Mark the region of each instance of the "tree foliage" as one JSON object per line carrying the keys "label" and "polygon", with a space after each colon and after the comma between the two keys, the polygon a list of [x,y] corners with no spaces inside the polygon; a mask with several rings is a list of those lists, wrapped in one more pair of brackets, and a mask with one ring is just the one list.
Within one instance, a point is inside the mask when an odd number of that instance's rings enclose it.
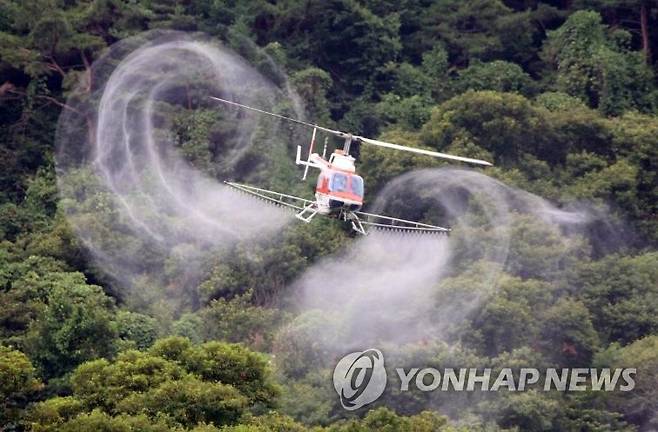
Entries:
{"label": "tree foliage", "polygon": [[[658,199],[658,89],[655,75],[658,55],[658,5],[648,0],[503,1],[499,0],[164,1],[0,0],[0,421],[6,430],[65,431],[388,431],[545,430],[623,431],[656,429],[656,347],[658,295]],[[228,251],[198,251],[200,278],[185,278],[188,264],[171,259],[179,249],[156,254],[120,220],[116,201],[85,169],[73,172],[69,186],[80,188],[79,203],[59,198],[53,145],[60,113],[73,111],[67,100],[73,87],[82,83],[82,100],[100,84],[93,62],[113,43],[150,28],[201,31],[222,40],[278,85],[296,90],[311,122],[406,145],[490,160],[496,165],[486,173],[506,183],[543,196],[562,208],[584,208],[594,221],[582,235],[569,235],[516,209],[509,218],[510,245],[503,268],[494,268],[481,244],[493,234],[487,226],[453,233],[456,266],[432,291],[436,302],[427,305],[445,325],[445,334],[390,349],[403,365],[431,357],[435,367],[447,366],[638,367],[637,388],[633,393],[562,395],[527,391],[492,399],[459,395],[385,394],[380,404],[399,407],[399,413],[380,407],[345,418],[329,382],[335,354],[322,349],[345,340],[348,335],[325,331],[334,317],[322,310],[298,312],[292,284],[311,265],[354,241],[335,220],[290,226],[268,241],[235,243]],[[161,103],[159,115],[170,124],[176,152],[209,177],[222,180],[231,173],[222,163],[222,135],[239,133],[216,111]],[[357,151],[368,203],[396,176],[415,169],[442,167],[445,161],[365,146]],[[142,274],[126,296],[120,284],[91,261],[65,214],[91,223],[104,249],[142,258],[140,263],[121,262]],[[258,139],[244,161],[253,168],[249,178],[266,186],[308,196],[309,184],[299,185],[287,154],[269,154]],[[454,425],[447,417],[424,410],[430,403],[451,414],[490,419],[490,423]],[[499,271],[496,289],[482,283],[482,274]],[[440,299],[450,295],[459,310],[446,310]],[[395,203],[407,206],[426,203],[422,196]],[[464,211],[474,218],[482,217],[475,202]],[[95,117],[79,118],[93,132]],[[419,210],[419,219],[439,217]],[[462,242],[474,244],[467,255]]]}

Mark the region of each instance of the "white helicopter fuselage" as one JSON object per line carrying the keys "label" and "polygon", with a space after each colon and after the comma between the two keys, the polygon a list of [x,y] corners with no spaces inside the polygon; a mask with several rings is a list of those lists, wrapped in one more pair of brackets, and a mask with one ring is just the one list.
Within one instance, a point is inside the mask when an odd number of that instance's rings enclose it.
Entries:
{"label": "white helicopter fuselage", "polygon": [[310,156],[309,163],[320,169],[316,184],[315,195],[318,213],[326,215],[339,213],[343,210],[354,211],[359,210],[363,204],[364,186],[363,179],[355,173],[354,157],[337,150],[333,153],[328,161],[315,153]]}

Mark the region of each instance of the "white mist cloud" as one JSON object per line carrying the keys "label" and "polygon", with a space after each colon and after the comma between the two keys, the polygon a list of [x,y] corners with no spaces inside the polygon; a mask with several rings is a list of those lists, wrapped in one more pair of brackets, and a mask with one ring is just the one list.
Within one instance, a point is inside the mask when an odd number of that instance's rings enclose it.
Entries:
{"label": "white mist cloud", "polygon": [[[394,205],[403,202],[402,210],[415,210],[422,205],[431,206],[429,213],[433,223],[443,224],[453,221],[451,237],[377,232],[358,240],[347,250],[322,260],[311,268],[294,283],[299,293],[298,307],[303,311],[320,310],[333,317],[333,328],[326,329],[327,333],[340,335],[339,339],[325,339],[322,349],[338,353],[374,346],[387,346],[445,339],[449,331],[454,331],[477,308],[496,292],[499,277],[506,268],[513,234],[512,229],[513,219],[520,214],[527,214],[559,232],[567,226],[572,232],[589,220],[587,213],[561,210],[540,197],[508,186],[480,172],[454,168],[442,168],[413,171],[393,179],[379,194],[369,211],[403,217],[408,215],[394,213],[399,209]],[[468,286],[454,286],[438,289],[448,278],[466,274]],[[569,242],[566,236],[562,239],[567,250]]]}
{"label": "white mist cloud", "polygon": [[[230,49],[199,36],[172,32],[154,32],[126,40],[115,45],[93,65],[94,90],[88,93],[84,82],[74,92],[67,102],[76,109],[65,111],[59,120],[57,140],[57,164],[59,183],[64,205],[69,221],[103,270],[128,285],[146,274],[162,271],[150,264],[154,254],[163,255],[186,272],[194,273],[200,251],[225,246],[235,241],[261,237],[275,232],[292,219],[289,213],[235,192],[187,161],[172,129],[177,115],[186,109],[189,116],[195,105],[219,111],[228,136],[215,139],[217,158],[209,162],[213,168],[234,175],[251,175],[258,167],[240,169],[236,168],[249,152],[259,154],[255,147],[276,151],[287,145],[288,131],[279,130],[279,123],[263,116],[252,115],[214,103],[207,96],[216,95],[272,111],[281,104],[295,107],[295,96],[272,83]],[[185,130],[192,136],[195,130]]]}

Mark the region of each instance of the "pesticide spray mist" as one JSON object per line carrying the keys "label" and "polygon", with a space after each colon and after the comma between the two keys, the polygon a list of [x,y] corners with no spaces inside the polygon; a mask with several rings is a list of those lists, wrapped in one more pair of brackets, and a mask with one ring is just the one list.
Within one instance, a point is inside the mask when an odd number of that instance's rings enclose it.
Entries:
{"label": "pesticide spray mist", "polygon": [[[151,33],[120,42],[95,63],[70,98],[60,120],[57,137],[57,168],[63,208],[68,220],[91,255],[95,273],[107,278],[122,297],[142,299],[133,303],[151,306],[153,299],[193,292],[199,280],[200,262],[209,253],[221,252],[236,241],[268,238],[293,219],[291,215],[228,190],[216,179],[229,177],[254,182],[263,181],[253,173],[277,170],[262,156],[287,152],[298,142],[272,118],[214,106],[207,96],[215,95],[269,111],[305,117],[284,76],[278,75],[276,85],[232,51],[198,36],[167,32]],[[352,350],[381,347],[399,351],[406,345],[458,340],[464,320],[496,292],[500,275],[512,266],[549,277],[564,264],[558,255],[539,269],[530,269],[522,256],[510,256],[510,244],[524,235],[523,218],[542,228],[558,254],[567,256],[583,245],[580,235],[591,220],[589,212],[559,210],[537,196],[507,186],[481,173],[465,169],[443,168],[410,172],[390,181],[368,210],[453,227],[451,237],[412,235],[378,232],[354,240],[346,248],[310,266],[293,284],[297,318],[280,331],[274,350],[281,367],[290,356],[303,359],[305,372],[330,371],[337,358]],[[212,142],[189,146],[198,127],[211,127]],[[455,282],[455,275],[468,275],[466,286]],[[176,141],[179,134],[188,134],[186,146]],[[332,391],[329,377],[321,384]],[[156,283],[162,274],[167,284]]]}
{"label": "pesticide spray mist", "polygon": [[[332,314],[333,320],[325,324],[329,333],[335,335],[323,348],[330,358],[347,352],[372,346],[408,344],[426,341],[447,339],[466,317],[497,290],[499,276],[510,266],[522,265],[517,257],[509,257],[510,243],[524,235],[513,228],[520,218],[529,217],[547,232],[555,235],[553,240],[558,253],[566,255],[582,244],[579,234],[592,218],[585,210],[564,211],[559,209],[537,196],[508,186],[481,173],[465,169],[443,168],[413,171],[392,180],[379,194],[369,211],[413,218],[396,204],[403,203],[408,211],[410,202],[417,203],[410,208],[428,217],[437,216],[431,222],[452,221],[453,232],[450,237],[443,236],[376,232],[355,242],[354,246],[336,256],[327,258],[310,268],[295,284],[300,295],[298,306],[301,310],[321,310]],[[471,273],[474,285],[455,290],[453,286],[442,288],[442,282],[463,273]],[[550,278],[550,272],[560,271],[558,258],[544,264],[543,273]]]}
{"label": "pesticide spray mist", "polygon": [[[601,223],[595,214],[583,209],[561,210],[535,195],[508,186],[477,171],[447,167],[409,172],[394,179],[379,193],[370,210],[400,217],[423,216],[428,223],[449,222],[453,230],[450,237],[377,232],[355,241],[351,247],[312,266],[296,282],[299,316],[281,331],[275,349],[280,366],[288,376],[316,385],[315,397],[335,404],[337,399],[331,384],[333,368],[345,354],[376,348],[384,353],[389,380],[387,389],[375,405],[382,405],[408,414],[431,408],[462,422],[495,420],[497,414],[485,412],[490,403],[509,396],[505,393],[463,392],[401,393],[394,368],[480,368],[496,366],[494,361],[478,356],[463,345],[462,338],[474,334],[468,324],[515,274],[550,282],[561,272],[568,271],[571,260],[589,250],[583,234],[592,223]],[[319,414],[299,413],[291,406],[292,413],[306,420],[346,414],[339,408]],[[514,361],[536,367],[531,353],[522,353],[523,358]],[[519,244],[527,244],[531,249],[520,253]],[[293,385],[289,391],[300,391]]]}
{"label": "pesticide spray mist", "polygon": [[[234,242],[265,235],[280,228],[291,220],[290,215],[235,193],[216,178],[240,179],[243,172],[263,170],[269,154],[288,151],[289,134],[268,118],[218,106],[207,96],[215,95],[273,111],[284,108],[301,117],[295,97],[284,86],[277,86],[232,51],[201,36],[170,32],[151,32],[115,44],[86,74],[68,101],[59,122],[57,137],[57,171],[63,206],[69,221],[91,255],[97,272],[112,280],[122,296],[137,288],[141,281],[157,279],[158,274],[175,274],[176,285],[191,287],[197,278],[199,257],[210,249],[221,249]],[[194,135],[199,127],[212,128],[213,143],[200,142],[195,146]],[[184,146],[177,141],[180,134],[189,136]],[[249,165],[251,170],[242,169],[240,164]]]}

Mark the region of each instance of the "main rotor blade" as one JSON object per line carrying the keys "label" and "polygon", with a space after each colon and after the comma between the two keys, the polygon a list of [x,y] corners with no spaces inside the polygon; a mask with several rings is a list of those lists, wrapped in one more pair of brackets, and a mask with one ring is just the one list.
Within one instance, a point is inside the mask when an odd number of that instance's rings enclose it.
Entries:
{"label": "main rotor blade", "polygon": [[[482,160],[458,156],[400,145],[358,136],[353,136],[353,139],[367,144],[425,155],[446,159],[460,161],[485,166],[493,166],[490,162]],[[335,135],[342,138],[352,137],[352,135],[344,132],[327,128],[311,123],[305,122],[300,120],[269,112],[232,101],[213,96],[209,96],[210,98],[223,103],[262,114],[264,114],[281,119],[309,127],[318,129]]]}
{"label": "main rotor blade", "polygon": [[388,148],[420,154],[441,158],[460,161],[485,166],[492,166],[492,163],[482,160],[452,155],[438,152],[400,145],[377,140],[366,138],[359,136],[355,136],[355,139],[364,143],[378,146]]}
{"label": "main rotor blade", "polygon": [[296,119],[273,113],[262,110],[245,105],[235,102],[212,96],[209,96],[210,98],[221,102],[227,104],[239,107],[248,110],[272,116],[281,119],[289,121],[309,127],[318,129],[338,136],[344,138],[348,136],[349,134],[339,131],[323,127]]}

